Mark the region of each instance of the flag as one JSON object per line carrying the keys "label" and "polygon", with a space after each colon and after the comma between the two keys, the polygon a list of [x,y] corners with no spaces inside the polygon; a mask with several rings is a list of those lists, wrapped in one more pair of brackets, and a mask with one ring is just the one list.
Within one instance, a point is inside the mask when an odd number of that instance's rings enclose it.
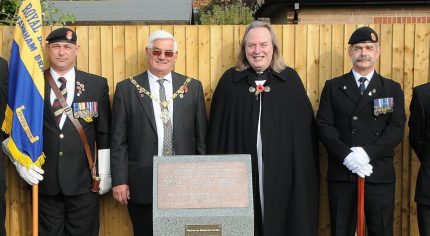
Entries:
{"label": "flag", "polygon": [[8,102],[5,114],[5,119],[2,125],[2,130],[11,136],[7,143],[7,149],[9,150],[11,157],[29,169],[33,163],[39,167],[43,164],[45,157],[43,153],[43,122],[44,100],[43,52],[42,51],[42,16],[40,0],[23,0],[18,11],[18,19],[14,31],[14,36],[11,49],[11,54],[9,62],[8,95]]}

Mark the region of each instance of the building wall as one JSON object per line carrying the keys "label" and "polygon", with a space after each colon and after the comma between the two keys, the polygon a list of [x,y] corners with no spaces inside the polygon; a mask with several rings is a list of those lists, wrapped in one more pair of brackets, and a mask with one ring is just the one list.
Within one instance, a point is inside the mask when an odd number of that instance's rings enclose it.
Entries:
{"label": "building wall", "polygon": [[[404,23],[430,23],[430,6],[381,6],[359,7],[355,6],[345,7],[313,7],[301,6],[299,12],[299,24],[334,24],[338,23],[347,24],[381,24]],[[292,23],[293,21],[294,12],[290,9],[285,14],[285,11],[272,19],[272,23]]]}

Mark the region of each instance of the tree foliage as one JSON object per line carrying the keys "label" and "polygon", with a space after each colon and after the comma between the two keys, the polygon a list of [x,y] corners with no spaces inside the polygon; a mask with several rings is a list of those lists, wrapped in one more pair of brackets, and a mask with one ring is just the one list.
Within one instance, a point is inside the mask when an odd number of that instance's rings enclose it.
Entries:
{"label": "tree foliage", "polygon": [[[72,14],[66,13],[57,8],[53,5],[52,1],[46,0],[41,0],[42,13],[45,24],[49,25],[53,25],[58,24],[64,25],[68,22],[75,23],[76,17]],[[0,0],[0,25],[14,25],[18,18],[18,11],[21,0]]]}
{"label": "tree foliage", "polygon": [[226,25],[241,24],[246,25],[250,23],[254,20],[252,7],[246,4],[239,0],[228,1],[224,0],[225,1],[213,2],[205,8],[201,9],[200,16],[199,20],[200,24],[207,25]]}

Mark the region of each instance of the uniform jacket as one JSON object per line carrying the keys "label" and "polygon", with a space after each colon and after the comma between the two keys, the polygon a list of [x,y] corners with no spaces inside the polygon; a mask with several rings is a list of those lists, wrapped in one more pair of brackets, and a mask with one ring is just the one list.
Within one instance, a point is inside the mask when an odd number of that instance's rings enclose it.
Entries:
{"label": "uniform jacket", "polygon": [[[299,75],[291,68],[287,68],[279,73],[272,71],[267,71],[267,78],[264,85],[271,90],[262,92],[258,98],[251,87],[255,88],[255,80],[256,74],[251,68],[240,72],[232,68],[226,71],[219,81],[212,100],[208,136],[208,154],[251,154],[251,158],[253,170],[253,187],[256,236],[262,223],[265,235],[294,235],[309,236],[318,234],[318,160],[316,131],[312,107]],[[264,224],[261,219],[257,156],[257,129],[261,102],[261,119],[262,157],[264,164],[263,174],[264,210]]]}
{"label": "uniform jacket", "polygon": [[[40,182],[40,193],[47,195],[54,195],[60,192],[67,196],[72,195],[77,195],[89,192],[91,184],[91,176],[83,144],[75,127],[71,121],[67,118],[61,131],[55,121],[54,115],[52,111],[49,97],[51,89],[46,79],[45,81],[44,127],[44,153],[46,157],[45,164],[42,166],[45,172],[44,176],[44,180]],[[78,89],[75,89],[74,99],[73,103],[84,102],[98,102],[98,117],[93,118],[90,122],[85,121],[81,118],[78,119],[86,133],[89,146],[94,155],[96,152],[95,148],[102,149],[108,149],[110,144],[109,136],[111,115],[111,111],[108,90],[109,90],[106,79],[95,75],[76,70],[75,83],[79,82],[84,85],[85,90],[78,96]]]}
{"label": "uniform jacket", "polygon": [[[370,177],[366,177],[366,182],[373,183],[391,183],[395,181],[395,172],[393,160],[394,153],[394,149],[401,141],[403,137],[405,119],[404,104],[404,96],[399,84],[391,80],[384,78],[375,72],[363,95],[360,94],[356,81],[351,70],[351,72],[330,80],[326,81],[321,97],[320,104],[316,119],[318,127],[320,139],[326,148],[329,156],[328,163],[328,181],[357,181],[357,175],[350,172],[343,164],[344,158],[351,152],[350,147],[363,147],[370,158],[370,163],[373,167],[373,173]],[[393,111],[386,114],[374,115],[374,100],[382,98],[390,98],[393,97]]]}
{"label": "uniform jacket", "polygon": [[410,107],[410,117],[409,121],[410,133],[409,137],[411,146],[414,149],[421,164],[418,174],[416,186],[415,201],[421,204],[430,205],[430,190],[429,186],[430,176],[430,108],[430,83],[429,83],[415,87],[413,91],[413,95]]}
{"label": "uniform jacket", "polygon": [[[112,185],[115,186],[125,184],[129,185],[131,201],[138,203],[145,204],[152,203],[153,165],[153,157],[158,154],[158,141],[152,99],[145,94],[141,95],[129,79],[119,82],[116,88],[113,105],[113,111],[111,148],[111,159]],[[173,101],[173,147],[175,155],[201,155],[205,154],[205,141],[207,121],[203,91],[202,86],[200,81],[192,79],[187,86],[188,90],[182,97],[178,96]],[[188,78],[172,71],[172,73],[173,92],[177,91],[184,82]],[[150,91],[147,71],[134,77],[139,85]]]}

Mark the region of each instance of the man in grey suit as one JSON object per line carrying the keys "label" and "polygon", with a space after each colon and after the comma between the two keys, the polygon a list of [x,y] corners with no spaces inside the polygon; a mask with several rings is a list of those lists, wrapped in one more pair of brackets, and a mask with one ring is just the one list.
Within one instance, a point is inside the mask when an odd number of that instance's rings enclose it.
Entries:
{"label": "man in grey suit", "polygon": [[171,34],[163,30],[159,30],[150,35],[146,49],[146,53],[148,61],[148,71],[120,82],[116,88],[113,105],[113,113],[111,147],[111,164],[113,191],[113,198],[128,207],[129,214],[133,224],[134,235],[144,236],[152,235],[152,189],[153,159],[155,155],[163,156],[200,154],[205,154],[206,147],[205,142],[207,120],[202,86],[200,82],[172,71],[177,58],[177,42]]}

